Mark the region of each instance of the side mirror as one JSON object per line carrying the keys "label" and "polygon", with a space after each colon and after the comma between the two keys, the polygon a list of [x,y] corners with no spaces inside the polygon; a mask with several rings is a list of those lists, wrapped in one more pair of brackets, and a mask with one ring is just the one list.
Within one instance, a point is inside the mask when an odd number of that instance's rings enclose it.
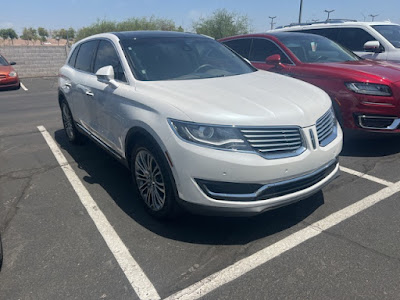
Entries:
{"label": "side mirror", "polygon": [[14,61],[10,62],[10,65],[16,65],[16,62],[12,62]]}
{"label": "side mirror", "polygon": [[281,58],[279,54],[275,54],[273,55],[272,55],[266,58],[265,63],[266,61],[266,64],[272,65],[276,66],[281,65]]}
{"label": "side mirror", "polygon": [[371,52],[380,53],[382,52],[382,48],[380,42],[378,41],[367,41],[364,45],[364,47],[363,47],[366,52]]}
{"label": "side mirror", "polygon": [[108,84],[114,87],[115,88],[117,88],[119,85],[114,78],[114,71],[112,66],[110,64],[109,66],[105,66],[101,68],[96,72],[97,80],[100,82]]}

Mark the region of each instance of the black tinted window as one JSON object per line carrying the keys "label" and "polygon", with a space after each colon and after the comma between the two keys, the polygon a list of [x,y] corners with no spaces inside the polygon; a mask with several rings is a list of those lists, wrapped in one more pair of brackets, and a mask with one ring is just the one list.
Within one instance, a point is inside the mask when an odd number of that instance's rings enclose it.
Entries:
{"label": "black tinted window", "polygon": [[253,41],[249,57],[250,61],[259,62],[264,62],[266,58],[270,56],[275,54],[279,54],[281,57],[281,62],[284,63],[291,63],[287,57],[283,52],[276,44],[271,41],[266,39],[256,38]]}
{"label": "black tinted window", "polygon": [[77,46],[74,50],[68,62],[68,66],[69,65],[73,67],[75,67],[76,58],[79,50],[79,46]]}
{"label": "black tinted window", "polygon": [[320,35],[328,38],[334,41],[337,41],[338,35],[340,29],[338,28],[324,28],[322,29],[314,29],[298,31],[298,32],[303,33],[307,33]]}
{"label": "black tinted window", "polygon": [[364,51],[364,44],[368,41],[373,41],[376,39],[369,34],[369,33],[362,29],[358,28],[341,28],[338,38],[337,42],[340,44],[353,51]]}
{"label": "black tinted window", "polygon": [[226,45],[242,56],[248,59],[249,57],[251,41],[250,37],[249,39],[241,39],[226,41],[222,42]]}
{"label": "black tinted window", "polygon": [[98,45],[98,41],[88,41],[90,42],[83,43],[80,47],[76,60],[75,67],[80,70],[88,72],[92,72],[91,66],[92,64],[93,57],[95,53],[97,45]]}
{"label": "black tinted window", "polygon": [[100,41],[96,56],[94,67],[94,74],[101,68],[105,66],[113,66],[115,79],[126,82],[126,80],[120,60],[117,54],[115,49],[111,43],[107,41]]}
{"label": "black tinted window", "polygon": [[6,60],[1,56],[0,57],[0,66],[7,66],[8,64]]}

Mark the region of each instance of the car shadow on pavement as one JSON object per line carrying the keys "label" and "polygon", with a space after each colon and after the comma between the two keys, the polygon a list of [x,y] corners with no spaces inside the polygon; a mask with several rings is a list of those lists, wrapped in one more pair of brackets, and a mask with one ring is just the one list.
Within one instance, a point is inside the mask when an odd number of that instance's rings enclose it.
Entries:
{"label": "car shadow on pavement", "polygon": [[148,215],[140,202],[132,183],[130,172],[116,160],[89,140],[85,145],[77,146],[69,144],[63,130],[57,130],[55,134],[55,140],[62,148],[70,154],[80,169],[84,170],[88,175],[82,179],[88,183],[100,185],[123,211],[138,223],[156,234],[164,237],[189,243],[217,245],[242,245],[282,231],[292,227],[302,221],[324,203],[323,193],[319,192],[313,196],[296,203],[251,217],[218,217],[194,215],[190,213],[184,213],[175,220],[161,221],[155,219]]}
{"label": "car shadow on pavement", "polygon": [[392,155],[400,152],[400,136],[395,136],[385,135],[381,136],[375,135],[367,136],[366,134],[361,136],[345,136],[343,145],[343,149],[340,155],[342,156],[357,157],[378,157]]}

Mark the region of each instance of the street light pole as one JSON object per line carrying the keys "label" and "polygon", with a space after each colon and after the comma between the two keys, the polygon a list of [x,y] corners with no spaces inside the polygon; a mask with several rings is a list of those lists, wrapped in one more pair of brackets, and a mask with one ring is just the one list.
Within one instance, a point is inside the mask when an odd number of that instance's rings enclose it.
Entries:
{"label": "street light pole", "polygon": [[380,14],[374,14],[376,15],[371,14],[369,15],[372,19],[373,22],[374,20],[374,18]]}
{"label": "street light pole", "polygon": [[273,25],[276,24],[272,21],[277,17],[275,16],[273,17],[269,16],[270,20],[271,18],[271,24],[270,22],[271,26],[271,31],[273,29]]}
{"label": "street light pole", "polygon": [[330,13],[336,11],[334,10],[324,10],[324,12],[325,12],[328,14],[327,19],[328,22],[330,15]]}
{"label": "street light pole", "polygon": [[302,12],[303,0],[300,0],[300,4],[299,15],[298,23],[301,23]]}

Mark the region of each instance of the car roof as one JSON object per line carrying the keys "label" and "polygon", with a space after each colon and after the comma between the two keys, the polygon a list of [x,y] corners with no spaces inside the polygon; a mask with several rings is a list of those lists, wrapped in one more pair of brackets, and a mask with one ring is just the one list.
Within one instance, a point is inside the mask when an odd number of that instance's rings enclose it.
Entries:
{"label": "car roof", "polygon": [[194,33],[175,32],[173,31],[124,31],[122,32],[112,32],[112,34],[116,35],[119,39],[123,39],[142,38],[152,38],[171,37],[202,37],[206,38],[205,36]]}
{"label": "car roof", "polygon": [[308,28],[320,28],[347,27],[354,27],[352,26],[362,27],[378,25],[397,25],[399,24],[388,22],[370,22],[348,21],[345,21],[341,22],[319,22],[309,23],[297,24],[293,24],[282,26],[270,31],[271,32],[285,30],[292,30]]}
{"label": "car roof", "polygon": [[[281,38],[289,36],[304,36],[306,35],[315,37],[315,34],[299,32],[294,32],[276,31],[267,31],[269,32],[255,33],[242,35],[234,36],[229,37],[221,39],[221,41],[232,39],[236,39],[248,37],[262,37],[260,36],[267,37],[274,37],[279,40]],[[326,37],[320,36],[317,37],[325,38]]]}

